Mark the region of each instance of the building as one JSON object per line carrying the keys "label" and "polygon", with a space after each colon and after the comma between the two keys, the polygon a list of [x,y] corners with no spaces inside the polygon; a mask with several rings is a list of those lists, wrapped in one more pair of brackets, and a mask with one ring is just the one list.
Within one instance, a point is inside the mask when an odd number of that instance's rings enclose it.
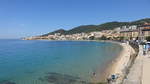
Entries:
{"label": "building", "polygon": [[124,37],[124,40],[131,40],[132,38],[132,31],[127,30],[125,31],[120,31],[120,37]]}
{"label": "building", "polygon": [[138,26],[139,28],[139,40],[145,40],[147,39],[145,38],[150,36],[150,23],[146,23],[143,25]]}
{"label": "building", "polygon": [[127,27],[128,26],[123,26],[121,30],[120,31],[120,37],[124,37],[125,40],[136,40],[138,37],[138,40],[143,41],[147,39],[145,38],[150,36],[150,23],[145,23],[145,24],[138,26],[134,25]]}
{"label": "building", "polygon": [[137,26],[135,25],[131,25],[133,26],[130,26],[126,27],[128,26],[123,26],[120,31],[120,37],[124,37],[124,40],[136,40],[137,39],[139,35],[139,31]]}

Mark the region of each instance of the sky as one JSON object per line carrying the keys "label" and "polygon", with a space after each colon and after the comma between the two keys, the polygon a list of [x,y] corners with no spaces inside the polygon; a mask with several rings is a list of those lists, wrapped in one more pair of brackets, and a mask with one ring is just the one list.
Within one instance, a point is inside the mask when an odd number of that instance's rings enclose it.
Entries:
{"label": "sky", "polygon": [[68,30],[80,25],[101,24],[106,22],[117,21],[132,21],[145,18],[150,18],[150,0],[0,0],[0,38],[18,38],[30,36],[34,36],[43,34],[59,29],[63,29],[61,28]]}

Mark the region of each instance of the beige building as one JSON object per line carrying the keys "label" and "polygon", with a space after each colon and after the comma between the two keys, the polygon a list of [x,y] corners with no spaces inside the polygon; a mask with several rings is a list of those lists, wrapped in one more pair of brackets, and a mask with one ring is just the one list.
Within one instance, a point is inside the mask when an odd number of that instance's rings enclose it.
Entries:
{"label": "beige building", "polygon": [[136,38],[137,38],[139,34],[138,30],[129,30],[127,31],[121,31],[120,33],[120,37],[124,37],[125,40],[136,40]]}
{"label": "beige building", "polygon": [[120,37],[124,37],[125,40],[137,40],[135,39],[139,38],[139,40],[145,40],[146,38],[146,37],[150,36],[150,23],[146,23],[146,24],[138,26],[137,29],[127,29],[129,30],[120,31]]}
{"label": "beige building", "polygon": [[130,38],[132,34],[131,31],[120,31],[120,37],[124,37],[125,40],[131,39]]}
{"label": "beige building", "polygon": [[146,38],[146,37],[150,36],[150,23],[146,23],[143,25],[139,26],[139,30],[140,30],[139,34],[140,40],[145,40]]}
{"label": "beige building", "polygon": [[132,30],[132,40],[136,40],[139,35],[139,31],[137,30]]}

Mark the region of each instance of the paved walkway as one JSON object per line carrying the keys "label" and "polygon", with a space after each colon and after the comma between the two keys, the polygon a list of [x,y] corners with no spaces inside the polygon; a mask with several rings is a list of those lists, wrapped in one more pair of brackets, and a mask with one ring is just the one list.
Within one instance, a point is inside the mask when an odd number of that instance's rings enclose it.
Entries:
{"label": "paved walkway", "polygon": [[[124,81],[123,84],[141,84],[141,83],[142,79],[141,81],[142,77],[142,72],[143,62],[142,64],[143,60],[143,50],[141,45],[139,48],[139,53],[132,67],[131,68],[129,73],[127,77]],[[149,82],[149,84],[150,84],[150,83]]]}
{"label": "paved walkway", "polygon": [[150,84],[150,53],[147,54],[147,55],[143,57],[143,71],[142,84]]}
{"label": "paved walkway", "polygon": [[150,84],[150,52],[145,55],[143,55],[143,49],[141,45],[140,47],[139,51],[140,50],[137,58],[136,59],[134,64],[130,70],[130,72],[127,77],[124,81],[123,84]]}

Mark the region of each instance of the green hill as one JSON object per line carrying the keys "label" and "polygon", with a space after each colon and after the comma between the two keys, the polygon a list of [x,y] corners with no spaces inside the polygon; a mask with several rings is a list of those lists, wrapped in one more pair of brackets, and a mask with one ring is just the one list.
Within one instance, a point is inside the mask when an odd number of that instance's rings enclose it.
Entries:
{"label": "green hill", "polygon": [[71,34],[80,33],[84,32],[85,33],[96,31],[109,30],[111,30],[117,27],[128,25],[140,25],[146,22],[150,23],[150,18],[144,18],[146,19],[141,19],[136,21],[128,22],[116,22],[118,21],[104,23],[99,25],[82,25],[71,29],[67,31],[68,30],[61,29],[54,31],[44,35],[44,36],[56,33],[67,34]]}
{"label": "green hill", "polygon": [[43,36],[52,35],[56,33],[58,33],[65,34],[67,31],[63,29],[60,29],[55,31],[42,35]]}

